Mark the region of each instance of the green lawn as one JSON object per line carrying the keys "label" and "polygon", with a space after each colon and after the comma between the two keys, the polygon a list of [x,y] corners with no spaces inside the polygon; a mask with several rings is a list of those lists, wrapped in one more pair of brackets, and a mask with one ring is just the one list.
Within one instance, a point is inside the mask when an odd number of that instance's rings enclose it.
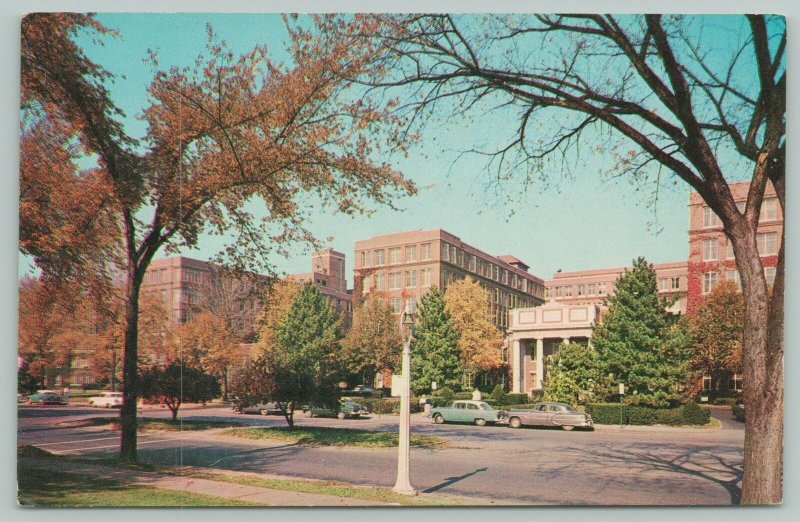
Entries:
{"label": "green lawn", "polygon": [[[273,427],[263,428],[259,427],[228,429],[222,434],[257,440],[263,439],[284,441],[301,444],[329,446],[348,446],[381,448],[398,446],[398,434],[391,432],[379,432],[355,429],[314,427],[298,427],[293,428],[285,427]],[[440,446],[446,444],[446,440],[433,436],[411,435],[411,446],[421,447]]]}
{"label": "green lawn", "polygon": [[257,504],[220,497],[134,485],[126,485],[117,481],[51,470],[45,470],[22,465],[18,469],[18,500],[21,505],[32,506],[126,507],[135,506],[149,507],[164,506],[253,506]]}

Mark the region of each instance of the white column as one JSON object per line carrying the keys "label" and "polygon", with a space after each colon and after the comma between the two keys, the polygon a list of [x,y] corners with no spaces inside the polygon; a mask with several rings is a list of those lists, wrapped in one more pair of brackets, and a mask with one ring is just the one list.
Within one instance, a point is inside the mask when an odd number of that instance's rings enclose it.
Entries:
{"label": "white column", "polygon": [[534,385],[534,389],[541,389],[543,386],[543,373],[544,367],[543,344],[543,339],[536,339],[536,379]]}
{"label": "white column", "polygon": [[521,388],[521,378],[523,369],[522,368],[523,362],[521,354],[521,342],[517,339],[512,340],[512,348],[511,352],[512,360],[512,393],[522,393]]}

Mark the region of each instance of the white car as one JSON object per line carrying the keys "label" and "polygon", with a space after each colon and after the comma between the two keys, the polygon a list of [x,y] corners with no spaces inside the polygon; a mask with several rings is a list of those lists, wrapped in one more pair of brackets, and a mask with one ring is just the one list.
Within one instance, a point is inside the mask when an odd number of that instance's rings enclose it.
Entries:
{"label": "white car", "polygon": [[122,407],[123,401],[123,392],[103,392],[102,396],[92,397],[89,400],[89,405],[95,407],[113,408]]}

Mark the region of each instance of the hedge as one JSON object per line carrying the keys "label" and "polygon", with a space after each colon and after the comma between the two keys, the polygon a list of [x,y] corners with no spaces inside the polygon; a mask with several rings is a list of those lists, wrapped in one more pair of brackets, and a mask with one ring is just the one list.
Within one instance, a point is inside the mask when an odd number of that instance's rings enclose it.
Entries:
{"label": "hedge", "polygon": [[701,407],[693,402],[676,408],[666,409],[659,409],[615,403],[594,403],[586,405],[586,411],[592,418],[595,423],[600,424],[651,425],[658,424],[675,426],[680,425],[706,425],[710,419],[710,410]]}

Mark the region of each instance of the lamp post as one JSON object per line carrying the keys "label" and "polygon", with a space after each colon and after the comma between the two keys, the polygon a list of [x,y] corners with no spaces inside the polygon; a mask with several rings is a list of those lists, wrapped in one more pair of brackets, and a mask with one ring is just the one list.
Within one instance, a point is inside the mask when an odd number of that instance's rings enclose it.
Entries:
{"label": "lamp post", "polygon": [[400,397],[401,401],[399,433],[398,460],[397,478],[393,490],[398,493],[406,495],[417,495],[417,491],[410,483],[409,475],[410,465],[410,365],[411,351],[410,347],[413,336],[414,316],[407,306],[401,316],[400,322],[401,334],[403,341],[402,364],[402,382],[400,388]]}

